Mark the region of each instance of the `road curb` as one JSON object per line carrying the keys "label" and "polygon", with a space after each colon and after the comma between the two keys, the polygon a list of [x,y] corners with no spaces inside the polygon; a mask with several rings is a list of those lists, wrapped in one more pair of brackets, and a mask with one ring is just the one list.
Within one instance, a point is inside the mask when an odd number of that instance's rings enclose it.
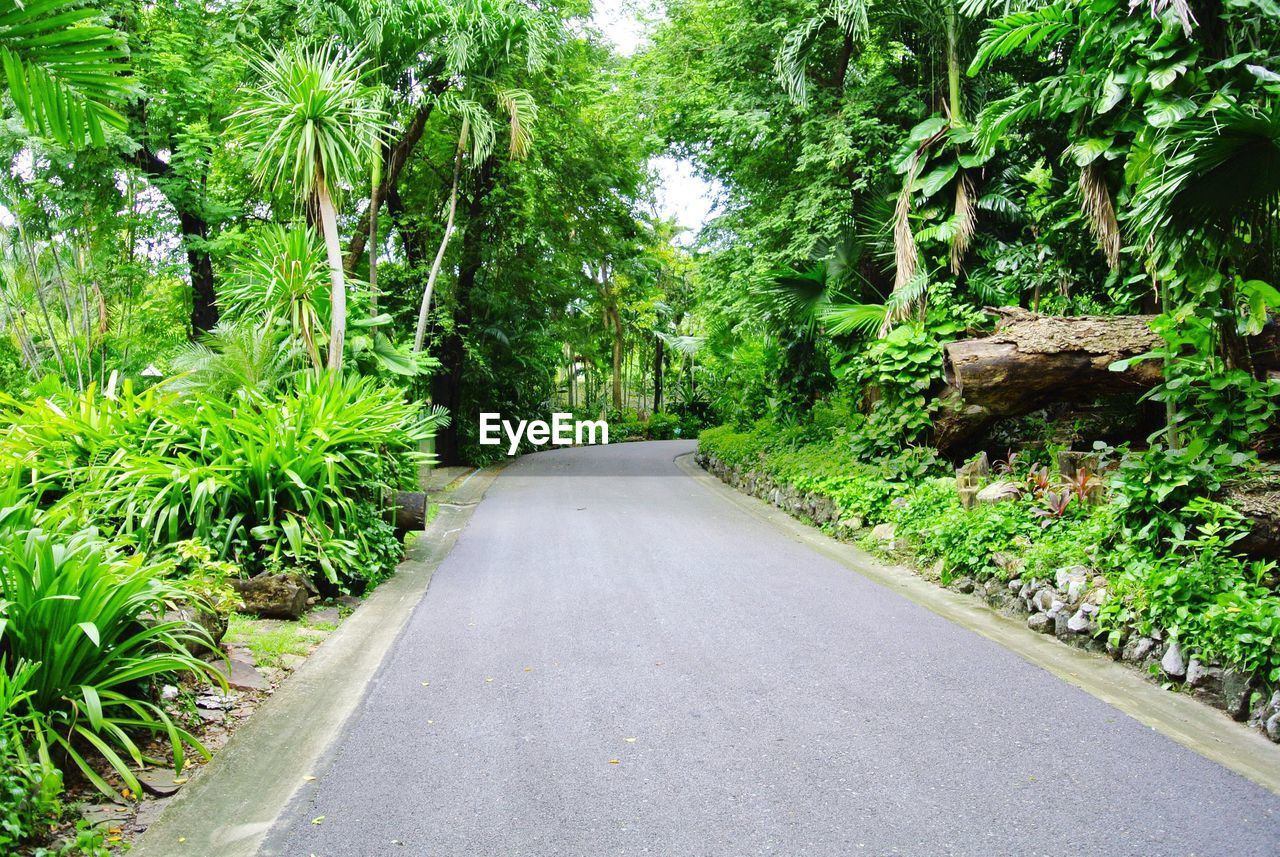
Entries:
{"label": "road curb", "polygon": [[924,608],[1001,645],[1032,664],[1081,689],[1185,747],[1280,796],[1280,747],[1251,729],[1229,720],[1222,712],[1192,698],[1154,686],[1130,668],[1101,655],[1071,647],[1028,629],[1023,621],[1000,612],[974,598],[934,585],[908,569],[887,565],[857,547],[835,539],[763,501],[732,488],[698,466],[689,452],[674,459],[678,467],[692,478],[749,513],[768,522],[831,559]]}
{"label": "road curb", "polygon": [[365,690],[428,588],[434,571],[448,555],[500,468],[476,471],[446,497],[432,498],[441,501],[438,514],[413,543],[395,575],[377,588],[364,602],[233,736],[213,760],[198,771],[130,850],[132,857],[245,857],[258,854],[269,831],[286,806],[318,767],[364,698]]}

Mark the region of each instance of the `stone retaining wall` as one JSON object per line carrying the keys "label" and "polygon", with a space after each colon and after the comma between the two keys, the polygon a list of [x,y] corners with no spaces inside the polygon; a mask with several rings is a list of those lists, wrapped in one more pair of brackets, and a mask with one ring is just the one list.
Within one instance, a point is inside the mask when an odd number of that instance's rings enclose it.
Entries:
{"label": "stone retaining wall", "polygon": [[[980,598],[995,608],[1026,619],[1027,627],[1068,644],[1107,655],[1134,667],[1151,679],[1176,686],[1224,712],[1235,720],[1259,728],[1274,742],[1280,743],[1280,689],[1251,705],[1252,695],[1262,687],[1261,678],[1186,657],[1177,643],[1156,630],[1151,636],[1128,635],[1119,646],[1110,646],[1099,632],[1095,617],[1108,596],[1108,581],[1082,565],[1059,568],[1052,580],[1022,576],[1020,558],[994,554],[992,563],[1003,569],[1008,579],[979,582],[965,576],[951,581],[948,588]],[[766,501],[796,517],[819,526],[829,527],[837,538],[848,540],[867,534],[888,551],[910,554],[910,545],[900,543],[892,523],[881,523],[867,531],[867,522],[857,518],[843,518],[832,497],[816,492],[803,492],[764,473],[727,464],[699,450],[694,458],[700,466],[734,488]],[[916,569],[918,574],[942,586],[940,562],[930,569]]]}

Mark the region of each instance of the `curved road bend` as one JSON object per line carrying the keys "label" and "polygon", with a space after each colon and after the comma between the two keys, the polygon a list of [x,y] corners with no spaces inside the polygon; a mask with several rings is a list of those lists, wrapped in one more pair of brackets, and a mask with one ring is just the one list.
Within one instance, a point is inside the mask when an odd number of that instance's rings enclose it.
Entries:
{"label": "curved road bend", "polygon": [[496,857],[784,855],[1275,855],[1280,852],[1280,798],[1164,737],[988,640],[951,623],[831,561],[681,473],[672,460],[693,443],[664,442],[562,450],[521,458],[500,475],[433,581],[316,781],[306,785],[269,837],[266,853],[323,857]]}

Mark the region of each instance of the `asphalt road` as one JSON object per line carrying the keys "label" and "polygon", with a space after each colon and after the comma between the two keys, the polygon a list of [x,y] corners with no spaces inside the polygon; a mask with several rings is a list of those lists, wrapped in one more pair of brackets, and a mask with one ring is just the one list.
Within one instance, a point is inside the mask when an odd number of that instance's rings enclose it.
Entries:
{"label": "asphalt road", "polygon": [[498,478],[444,563],[326,764],[296,798],[268,839],[266,853],[320,857],[584,855],[1005,855],[1275,855],[1280,853],[1280,799],[967,629],[961,628],[837,564],[680,472],[672,460],[692,443],[664,442],[554,451],[519,460]]}

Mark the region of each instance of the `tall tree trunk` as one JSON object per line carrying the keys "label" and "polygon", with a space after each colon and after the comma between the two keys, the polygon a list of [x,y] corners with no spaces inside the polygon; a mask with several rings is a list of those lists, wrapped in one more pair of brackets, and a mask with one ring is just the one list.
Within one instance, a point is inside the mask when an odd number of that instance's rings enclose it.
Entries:
{"label": "tall tree trunk", "polygon": [[485,224],[483,219],[484,202],[494,183],[493,160],[489,158],[475,172],[474,186],[466,210],[467,217],[463,228],[459,272],[454,292],[454,308],[453,325],[441,344],[438,358],[443,366],[432,378],[432,400],[448,409],[452,418],[449,426],[441,430],[436,438],[436,453],[442,465],[460,464],[462,460],[459,429],[464,415],[460,413],[464,381],[466,356],[463,336],[470,328],[472,321],[472,294],[484,257]]}
{"label": "tall tree trunk", "polygon": [[153,184],[164,195],[178,215],[182,241],[188,261],[192,291],[192,306],[190,318],[190,335],[192,339],[213,329],[219,319],[212,262],[206,244],[210,236],[210,226],[201,211],[191,205],[190,195],[176,192],[171,165],[144,146],[125,158],[143,170],[150,177],[157,180]]}
{"label": "tall tree trunk", "polygon": [[189,266],[192,291],[192,306],[190,320],[190,335],[194,338],[213,329],[219,319],[213,268],[210,253],[204,248],[209,236],[209,224],[201,217],[193,213],[179,210],[179,218]]}
{"label": "tall tree trunk", "polygon": [[381,203],[380,190],[382,167],[380,154],[373,159],[371,175],[370,206],[370,213],[368,227],[369,244],[368,277],[371,315],[377,316],[379,298],[377,276],[377,263],[378,247],[377,232],[378,218],[376,213]]}
{"label": "tall tree trunk", "polygon": [[654,381],[653,412],[661,412],[663,391],[664,349],[665,343],[659,336],[656,340],[654,366]]}
{"label": "tall tree trunk", "polygon": [[612,363],[612,398],[614,409],[622,410],[622,377],[621,373],[622,365],[623,337],[619,312],[616,307],[611,310],[611,319],[613,330]]}
{"label": "tall tree trunk", "polygon": [[341,370],[342,364],[347,323],[346,289],[344,279],[343,262],[337,229],[336,210],[323,175],[317,183],[316,200],[320,218],[330,272],[331,286],[331,307],[330,336],[327,365],[330,370]]}
{"label": "tall tree trunk", "polygon": [[441,94],[448,84],[436,81],[428,89],[429,97],[416,112],[409,125],[396,143],[386,150],[384,167],[375,200],[371,197],[371,202],[376,202],[360,219],[349,246],[344,266],[347,271],[354,271],[364,253],[369,236],[369,221],[375,218],[378,208],[383,200],[387,200],[397,186],[402,171],[423,133],[434,106],[434,96]]}
{"label": "tall tree trunk", "polygon": [[963,107],[961,89],[961,78],[962,72],[959,56],[959,29],[958,14],[955,0],[951,0],[948,4],[946,16],[947,64],[949,105],[950,117],[953,122],[963,122]]}
{"label": "tall tree trunk", "polygon": [[414,353],[422,352],[430,306],[435,284],[438,277],[453,229],[456,214],[458,191],[462,163],[466,147],[466,141],[469,130],[469,122],[464,118],[455,155],[447,216],[444,231],[425,286],[416,326],[413,349]]}

